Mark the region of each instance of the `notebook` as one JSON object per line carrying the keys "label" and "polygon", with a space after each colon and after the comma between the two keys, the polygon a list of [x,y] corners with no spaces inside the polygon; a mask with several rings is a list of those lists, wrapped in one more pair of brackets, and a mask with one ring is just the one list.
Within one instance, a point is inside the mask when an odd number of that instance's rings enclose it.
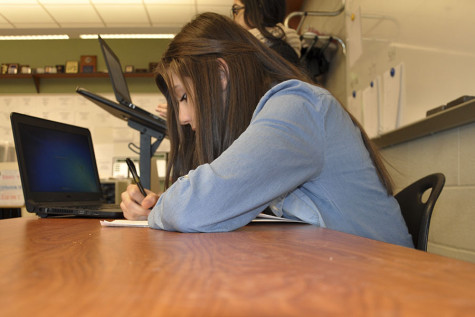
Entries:
{"label": "notebook", "polygon": [[89,91],[83,88],[77,88],[76,92],[85,97],[113,115],[119,118],[127,121],[130,120],[145,126],[162,134],[165,135],[167,130],[165,120],[143,109],[132,103],[127,83],[124,75],[122,71],[122,67],[120,61],[116,55],[103,39],[99,35],[99,41],[108,71],[114,93],[118,103],[112,101]]}
{"label": "notebook", "polygon": [[25,200],[25,205],[28,212],[35,213],[41,217],[53,216],[81,216],[101,218],[124,218],[119,205],[105,204],[98,173],[91,135],[88,129],[13,112],[10,116],[22,187]]}

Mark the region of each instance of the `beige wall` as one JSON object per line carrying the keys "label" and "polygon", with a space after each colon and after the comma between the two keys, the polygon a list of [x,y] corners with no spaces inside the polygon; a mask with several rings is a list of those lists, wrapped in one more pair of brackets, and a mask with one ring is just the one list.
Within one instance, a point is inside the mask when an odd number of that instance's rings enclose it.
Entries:
{"label": "beige wall", "polygon": [[446,177],[446,183],[435,207],[430,227],[429,235],[428,252],[435,253],[468,261],[475,262],[475,143],[475,122],[468,125],[442,132],[402,144],[387,148],[382,151],[384,157],[387,161],[387,165],[396,185],[396,192],[425,175],[436,172],[442,172]]}
{"label": "beige wall", "polygon": [[[130,128],[125,121],[118,119],[78,94],[0,94],[0,147],[8,144],[13,146],[13,139],[10,120],[10,112],[17,112],[87,128],[91,131],[100,178],[104,179],[112,176],[112,164],[114,157],[139,157],[128,148],[130,142],[140,145],[140,132]],[[142,108],[152,113],[156,113],[155,109],[157,104],[164,101],[164,96],[158,93],[144,93],[132,94],[132,100]],[[158,152],[169,151],[169,143],[166,138],[160,145]],[[114,94],[102,94],[105,97],[115,101]]]}

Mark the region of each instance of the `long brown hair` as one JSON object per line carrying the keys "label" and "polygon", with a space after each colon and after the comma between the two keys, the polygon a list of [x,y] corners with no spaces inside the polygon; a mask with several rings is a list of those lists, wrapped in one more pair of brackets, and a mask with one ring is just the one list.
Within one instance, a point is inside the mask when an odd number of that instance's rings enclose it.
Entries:
{"label": "long brown hair", "polygon": [[[187,24],[170,44],[157,68],[157,83],[159,88],[166,97],[168,103],[167,122],[169,139],[171,144],[165,187],[201,164],[210,163],[232,144],[249,125],[254,111],[259,101],[272,85],[291,79],[297,79],[313,84],[311,80],[297,68],[258,41],[255,37],[225,16],[213,13],[203,13]],[[181,126],[178,119],[178,100],[172,97],[167,87],[174,87],[171,73],[178,75],[194,106],[195,132],[189,125]],[[377,169],[379,177],[389,193],[393,192],[390,179],[376,151],[367,136],[352,116],[353,121],[360,127],[365,144]],[[221,78],[224,67],[228,83],[223,97]]]}
{"label": "long brown hair", "polygon": [[257,28],[263,36],[271,42],[274,42],[278,40],[282,40],[285,35],[284,31],[281,30],[280,36],[273,34],[266,29],[269,27],[275,27],[279,23],[283,23],[285,18],[286,10],[286,0],[241,0],[241,2],[244,6],[244,22],[251,28]]}

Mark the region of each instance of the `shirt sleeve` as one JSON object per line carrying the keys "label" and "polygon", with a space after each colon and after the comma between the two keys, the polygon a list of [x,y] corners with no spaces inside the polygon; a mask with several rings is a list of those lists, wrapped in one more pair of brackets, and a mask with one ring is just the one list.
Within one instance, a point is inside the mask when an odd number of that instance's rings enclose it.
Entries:
{"label": "shirt sleeve", "polygon": [[325,109],[322,105],[336,102],[328,93],[317,94],[311,90],[306,91],[295,87],[289,87],[272,94],[266,94],[258,105],[252,122],[242,135],[220,156],[211,163],[200,166],[175,182],[160,198],[149,217],[149,223],[152,228],[185,232],[217,232],[234,230],[247,224],[259,214],[273,200],[295,189],[309,179],[317,176],[322,169],[323,163]]}

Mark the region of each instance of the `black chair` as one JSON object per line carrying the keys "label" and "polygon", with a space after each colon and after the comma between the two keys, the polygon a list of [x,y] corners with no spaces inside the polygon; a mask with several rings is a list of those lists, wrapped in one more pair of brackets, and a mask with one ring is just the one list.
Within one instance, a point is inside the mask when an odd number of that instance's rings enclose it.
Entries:
{"label": "black chair", "polygon": [[[433,209],[438,198],[445,184],[445,176],[441,173],[435,173],[422,178],[408,186],[394,196],[400,205],[401,211],[413,240],[415,247],[419,250],[427,251],[427,245],[430,222]],[[422,200],[423,193],[430,188],[431,190],[428,198],[424,203]]]}

